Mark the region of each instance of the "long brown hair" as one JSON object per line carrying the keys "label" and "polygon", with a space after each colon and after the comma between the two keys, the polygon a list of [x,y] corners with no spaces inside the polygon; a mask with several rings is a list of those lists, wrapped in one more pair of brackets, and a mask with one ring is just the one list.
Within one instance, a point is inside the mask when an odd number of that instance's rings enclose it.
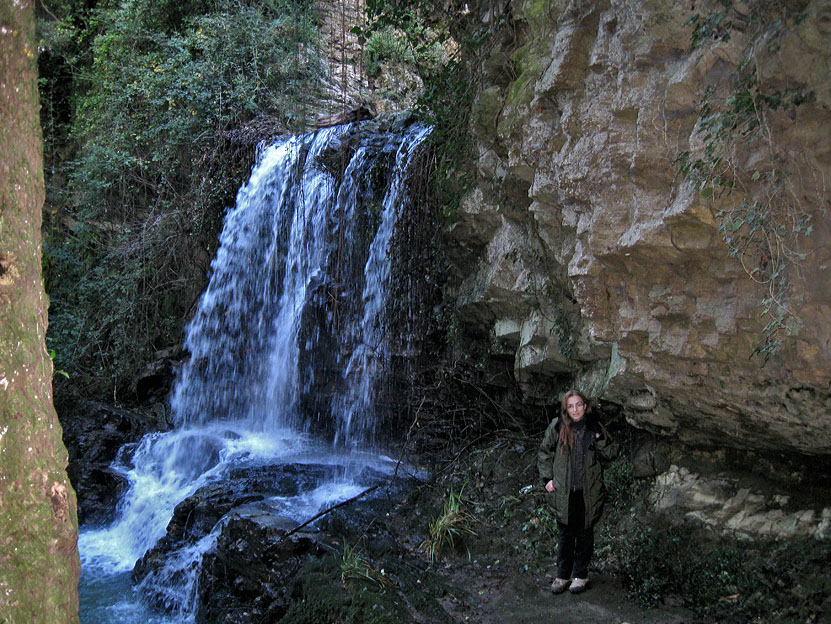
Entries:
{"label": "long brown hair", "polygon": [[567,445],[570,450],[573,449],[574,443],[573,421],[568,413],[567,406],[568,399],[578,396],[585,405],[584,419],[586,419],[592,410],[590,402],[583,393],[575,389],[571,389],[564,394],[561,403],[561,421],[562,425],[559,431],[559,439],[561,447]]}

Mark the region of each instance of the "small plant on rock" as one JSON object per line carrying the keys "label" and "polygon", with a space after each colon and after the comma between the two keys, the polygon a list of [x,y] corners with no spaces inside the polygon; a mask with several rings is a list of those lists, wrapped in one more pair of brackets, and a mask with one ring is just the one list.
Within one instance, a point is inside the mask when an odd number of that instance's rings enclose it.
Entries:
{"label": "small plant on rock", "polygon": [[370,562],[366,560],[360,552],[357,546],[350,546],[345,542],[340,569],[342,582],[348,587],[351,581],[358,581],[364,583],[373,583],[382,587],[390,586],[390,581],[383,569],[379,571],[374,568]]}
{"label": "small plant on rock", "polygon": [[556,526],[556,521],[549,505],[543,500],[540,504],[536,506],[526,521],[522,525],[522,532],[521,545],[527,551],[534,553],[545,553],[551,544],[555,544],[557,539]]}
{"label": "small plant on rock", "polygon": [[454,550],[465,537],[475,535],[474,525],[477,519],[463,508],[464,504],[461,493],[457,494],[452,488],[439,516],[429,524],[429,536],[422,544],[422,548],[425,548],[430,555],[432,562],[447,548]]}

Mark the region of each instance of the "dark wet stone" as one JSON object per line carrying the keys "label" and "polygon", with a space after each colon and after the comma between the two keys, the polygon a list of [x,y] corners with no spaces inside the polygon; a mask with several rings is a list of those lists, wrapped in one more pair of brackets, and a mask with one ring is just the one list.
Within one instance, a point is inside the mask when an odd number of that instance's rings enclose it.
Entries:
{"label": "dark wet stone", "polygon": [[[404,493],[416,483],[410,479],[398,479],[391,485],[381,485],[363,497],[328,512],[314,525],[293,533],[293,520],[273,515],[256,503],[239,507],[229,514],[213,549],[203,557],[199,580],[197,622],[247,624],[253,622],[283,622],[366,621],[401,624],[418,621],[443,622],[452,621],[427,588],[431,574],[425,562],[414,558],[404,549],[390,524],[395,507],[400,505]],[[360,552],[361,561],[376,574],[384,569],[380,582],[344,570],[344,552],[351,549]],[[371,470],[362,475],[366,479],[383,476]]]}
{"label": "dark wet stone", "polygon": [[[287,465],[238,467],[221,481],[204,486],[176,507],[164,538],[137,563],[132,573],[146,600],[163,611],[175,610],[182,600],[170,586],[182,583],[190,573],[198,575],[196,622],[248,623],[277,621],[288,614],[290,620],[296,619],[298,604],[313,599],[320,614],[346,609],[358,613],[374,607],[367,600],[385,604],[373,608],[386,614],[380,621],[401,622],[413,621],[402,606],[414,600],[433,613],[431,621],[444,621],[441,607],[424,592],[417,578],[425,578],[426,564],[409,556],[389,524],[396,508],[417,482],[409,477],[396,478],[391,485],[387,474],[366,468],[355,481],[370,490],[364,496],[327,511],[316,522],[300,528],[298,520],[281,515],[268,501],[275,496],[295,496],[333,478],[341,467],[322,464],[291,464]],[[342,579],[341,564],[345,548],[358,545],[369,566],[390,571],[390,586],[361,578]],[[216,542],[201,556],[171,572],[166,563],[213,531]],[[370,583],[361,593],[361,602],[349,598],[347,587],[355,588],[355,583]],[[393,589],[392,578],[399,586]]]}
{"label": "dark wet stone", "polygon": [[147,576],[160,570],[171,553],[193,544],[210,533],[221,519],[233,510],[276,496],[292,496],[305,489],[309,489],[333,475],[336,468],[330,465],[314,464],[286,464],[282,465],[240,467],[230,472],[223,480],[207,484],[177,505],[167,528],[166,535],[136,563],[132,574],[134,581],[140,582]]}
{"label": "dark wet stone", "polygon": [[92,401],[69,395],[64,395],[56,399],[56,406],[63,430],[63,440],[69,455],[67,471],[78,498],[79,523],[88,525],[103,524],[111,521],[119,498],[127,486],[125,477],[111,467],[121,448],[136,442],[147,432],[168,430],[170,426],[164,406],[160,404],[152,405],[142,411],[120,408],[97,401]]}
{"label": "dark wet stone", "polygon": [[197,622],[252,622],[275,621],[286,612],[291,602],[293,585],[296,575],[309,561],[318,559],[326,554],[339,551],[336,545],[326,534],[300,532],[287,535],[294,527],[295,521],[254,513],[249,509],[231,515],[218,538],[214,549],[203,557],[199,580]]}

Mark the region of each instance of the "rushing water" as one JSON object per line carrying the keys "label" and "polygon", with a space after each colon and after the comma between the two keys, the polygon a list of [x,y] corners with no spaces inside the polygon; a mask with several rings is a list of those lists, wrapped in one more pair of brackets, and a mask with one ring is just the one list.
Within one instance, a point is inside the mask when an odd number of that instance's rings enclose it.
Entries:
{"label": "rushing water", "polygon": [[[364,133],[352,124],[284,140],[264,150],[247,183],[239,190],[235,208],[227,214],[210,282],[186,331],[185,347],[192,355],[180,372],[170,400],[176,424],[172,432],[148,434],[138,444],[123,449],[115,466],[129,483],[111,526],[82,529],[79,541],[82,563],[80,595],[82,624],[178,623],[193,620],[196,572],[203,553],[212,547],[223,521],[197,543],[170,555],[161,574],[148,575],[137,588],[130,585],[130,570],[163,535],[177,505],[205,484],[221,480],[236,465],[316,463],[337,466],[332,478],[294,496],[267,501],[276,512],[303,521],[334,502],[348,498],[361,490],[351,479],[363,466],[389,472],[393,463],[374,450],[376,385],[387,360],[384,313],[389,274],[388,250],[401,204],[408,160],[429,131],[417,125],[402,133]],[[145,589],[162,596],[173,615],[161,615],[146,608],[141,600]]]}

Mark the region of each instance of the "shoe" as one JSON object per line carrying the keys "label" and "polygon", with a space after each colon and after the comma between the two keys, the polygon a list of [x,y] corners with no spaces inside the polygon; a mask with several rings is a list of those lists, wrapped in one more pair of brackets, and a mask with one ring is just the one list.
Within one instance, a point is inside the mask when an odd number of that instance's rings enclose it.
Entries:
{"label": "shoe", "polygon": [[551,585],[551,591],[555,594],[559,594],[564,592],[568,587],[570,583],[570,579],[555,578]]}
{"label": "shoe", "polygon": [[582,592],[586,589],[588,582],[588,578],[574,578],[570,585],[568,589],[570,593],[578,593]]}

